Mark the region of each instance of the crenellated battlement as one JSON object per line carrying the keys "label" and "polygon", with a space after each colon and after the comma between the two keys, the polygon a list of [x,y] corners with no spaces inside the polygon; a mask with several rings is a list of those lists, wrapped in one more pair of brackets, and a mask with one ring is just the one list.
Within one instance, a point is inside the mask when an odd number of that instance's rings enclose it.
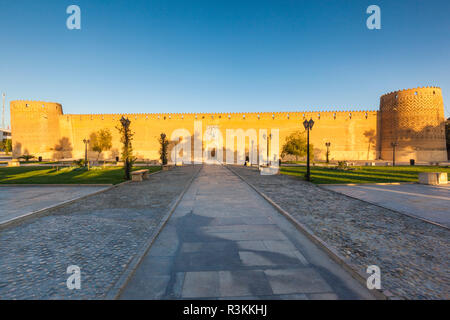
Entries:
{"label": "crenellated battlement", "polygon": [[62,105],[59,103],[42,101],[24,100],[12,100],[10,104],[11,111],[18,112],[22,111],[23,112],[27,112],[50,113],[54,113],[58,115],[62,115],[63,113]]}
{"label": "crenellated battlement", "polygon": [[329,110],[325,111],[288,111],[266,112],[227,112],[199,113],[125,113],[103,114],[64,114],[68,117],[80,120],[119,120],[122,116],[130,119],[141,120],[198,120],[205,119],[216,120],[220,119],[237,120],[265,120],[269,119],[276,120],[297,120],[307,118],[330,118],[339,119],[346,118],[376,116],[377,111],[373,110],[352,110],[348,111],[338,110],[332,111]]}
{"label": "crenellated battlement", "polygon": [[181,131],[191,134],[205,134],[215,127],[224,138],[228,129],[243,132],[253,132],[278,130],[280,147],[284,144],[285,139],[294,132],[303,131],[303,120],[312,119],[316,122],[311,138],[316,159],[323,159],[326,151],[325,143],[331,143],[331,160],[366,160],[382,158],[389,161],[391,156],[390,145],[396,138],[399,143],[397,148],[401,161],[407,161],[411,158],[424,160],[430,152],[422,150],[433,149],[429,158],[435,160],[446,160],[445,141],[443,125],[443,102],[440,88],[430,86],[394,91],[380,96],[380,110],[350,107],[314,107],[309,111],[304,111],[300,108],[286,106],[287,111],[265,112],[176,112],[89,114],[64,114],[61,104],[53,102],[26,100],[11,101],[11,116],[14,157],[27,153],[46,158],[66,157],[71,158],[79,158],[84,156],[84,139],[88,139],[100,129],[109,129],[112,135],[112,148],[106,157],[113,158],[120,154],[120,137],[117,128],[121,117],[130,118],[134,136],[133,147],[138,158],[157,159],[159,147],[158,138],[161,133],[165,133],[171,139]]}
{"label": "crenellated battlement", "polygon": [[424,87],[421,87],[405,89],[390,92],[382,95],[380,98],[381,99],[398,95],[403,97],[406,96],[416,96],[420,94],[429,94],[435,92],[435,95],[438,91],[439,93],[441,92],[441,88],[436,86],[428,86]]}

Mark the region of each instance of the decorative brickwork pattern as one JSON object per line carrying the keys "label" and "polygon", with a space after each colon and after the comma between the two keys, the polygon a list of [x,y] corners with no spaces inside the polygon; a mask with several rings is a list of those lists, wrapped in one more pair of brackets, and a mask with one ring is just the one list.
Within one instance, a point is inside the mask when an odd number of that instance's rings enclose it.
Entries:
{"label": "decorative brickwork pattern", "polygon": [[422,88],[408,89],[394,92],[384,95],[380,99],[381,129],[381,157],[384,159],[392,159],[393,155],[392,143],[397,143],[396,150],[396,158],[400,161],[406,161],[413,159],[420,161],[447,161],[444,108],[441,89],[437,87],[424,87]]}

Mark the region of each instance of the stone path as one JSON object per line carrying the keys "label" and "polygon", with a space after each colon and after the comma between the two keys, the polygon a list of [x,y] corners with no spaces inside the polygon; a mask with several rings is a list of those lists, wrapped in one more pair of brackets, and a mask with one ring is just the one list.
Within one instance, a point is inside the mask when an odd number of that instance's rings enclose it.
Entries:
{"label": "stone path", "polygon": [[446,229],[415,218],[328,190],[287,175],[262,176],[253,168],[234,166],[232,168],[300,222],[310,229],[318,237],[334,248],[343,256],[349,259],[353,268],[364,273],[368,265],[378,265],[381,270],[382,288],[390,291],[398,297],[409,299],[449,299],[450,287],[450,231]]}
{"label": "stone path", "polygon": [[107,186],[51,186],[41,185],[39,186],[0,186],[0,224],[35,211],[59,204],[63,202],[77,198],[103,190],[107,188]]}
{"label": "stone path", "polygon": [[213,165],[204,167],[183,198],[173,215],[152,246],[131,280],[121,295],[121,299],[259,299],[372,299],[370,293],[297,230],[269,204],[234,174],[223,166]]}
{"label": "stone path", "polygon": [[[101,299],[105,296],[149,238],[155,234],[162,218],[174,203],[187,184],[200,167],[187,166],[165,171],[150,176],[150,180],[136,183],[132,182],[52,210],[49,215],[27,220],[18,225],[0,230],[0,299]],[[66,272],[69,265],[78,265],[81,270],[81,290],[69,290],[66,285],[66,281],[69,276]]]}
{"label": "stone path", "polygon": [[338,185],[322,186],[328,189],[341,193],[400,212],[411,215],[446,226],[450,229],[450,184],[438,186],[434,186],[417,184],[402,184],[400,185],[358,185],[354,186]]}

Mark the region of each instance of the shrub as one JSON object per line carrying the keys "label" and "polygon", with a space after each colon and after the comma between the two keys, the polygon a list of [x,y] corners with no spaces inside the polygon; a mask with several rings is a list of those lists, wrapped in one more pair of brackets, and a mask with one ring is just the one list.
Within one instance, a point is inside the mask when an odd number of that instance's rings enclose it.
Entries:
{"label": "shrub", "polygon": [[79,167],[84,167],[85,165],[85,160],[83,159],[77,159],[79,160],[75,160],[74,159],[73,164]]}
{"label": "shrub", "polygon": [[337,168],[343,170],[348,169],[348,165],[347,161],[338,161],[338,163]]}
{"label": "shrub", "polygon": [[29,160],[35,158],[35,156],[33,155],[23,155],[18,157],[19,159],[23,159],[28,162]]}

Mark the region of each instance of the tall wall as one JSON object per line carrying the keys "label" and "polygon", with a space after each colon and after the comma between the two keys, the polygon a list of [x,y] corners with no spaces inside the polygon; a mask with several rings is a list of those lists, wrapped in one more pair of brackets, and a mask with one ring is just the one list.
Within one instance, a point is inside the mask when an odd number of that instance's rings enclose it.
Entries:
{"label": "tall wall", "polygon": [[61,104],[38,101],[18,100],[10,102],[12,140],[13,146],[13,156],[17,157],[24,154],[42,155],[45,158],[52,158],[60,135],[59,126],[59,120],[63,113]]}
{"label": "tall wall", "polygon": [[[223,139],[223,161],[225,161],[226,149],[236,149],[227,145],[226,137],[228,129],[236,130],[240,129],[251,136],[246,138],[246,156],[252,151],[267,154],[267,142],[262,133],[270,134],[275,129],[279,129],[279,153],[287,136],[296,131],[304,131],[303,124],[304,119],[313,119],[315,124],[311,134],[311,142],[314,146],[315,159],[325,159],[326,150],[325,143],[331,142],[330,159],[340,160],[363,159],[377,159],[377,119],[378,113],[374,111],[316,112],[230,113],[170,114],[128,114],[66,115],[62,114],[61,106],[57,104],[34,102],[35,106],[44,104],[48,107],[42,109],[23,106],[32,103],[25,101],[13,101],[11,105],[14,143],[21,144],[23,148],[14,153],[15,157],[25,152],[45,158],[84,158],[84,146],[83,139],[89,139],[92,134],[100,129],[108,128],[113,135],[113,148],[101,157],[112,158],[120,154],[120,138],[116,128],[122,115],[131,119],[131,128],[135,133],[133,143],[134,154],[140,159],[155,160],[159,158],[159,149],[158,136],[163,132],[171,139],[178,140],[180,135],[175,130],[185,129],[191,137],[191,158],[194,158],[193,141],[199,139],[198,135],[194,138],[194,122],[200,123],[204,149],[208,148],[208,137],[212,130],[220,133]],[[47,113],[56,105],[59,106],[58,112],[51,116]],[[90,151],[90,158],[97,158],[96,152]],[[269,140],[270,155],[274,153],[271,149],[272,141]],[[257,158],[250,159],[257,163]],[[175,143],[171,143],[172,149]]]}
{"label": "tall wall", "polygon": [[[184,145],[182,152],[172,153],[171,161],[180,160],[175,157],[185,157],[190,153],[189,159],[194,160],[194,140],[202,145],[202,149],[207,151],[204,155],[204,159],[218,157],[220,162],[225,160],[227,150],[235,150],[234,143],[240,139],[227,140],[227,129],[247,135],[244,152],[235,152],[233,162],[248,155],[253,163],[268,154],[271,159],[275,152],[272,139],[269,144],[266,137],[272,133],[274,137],[278,129],[279,137],[279,154],[287,136],[296,131],[304,131],[302,122],[306,119],[313,119],[315,124],[311,134],[311,142],[314,146],[314,155],[316,159],[325,159],[326,153],[325,142],[331,142],[330,160],[369,160],[380,159],[391,160],[393,155],[391,143],[397,142],[396,160],[401,161],[412,159],[419,161],[447,161],[443,100],[440,88],[429,87],[397,91],[384,95],[380,99],[380,111],[275,112],[249,113],[124,114],[64,115],[60,104],[25,100],[11,101],[11,113],[13,148],[14,157],[28,153],[48,159],[79,159],[84,157],[84,139],[89,139],[100,129],[109,129],[113,137],[113,145],[111,150],[102,154],[101,158],[110,159],[120,155],[121,145],[117,127],[122,116],[128,117],[131,121],[131,128],[134,132],[133,148],[135,156],[139,159],[157,160],[159,156],[158,136],[164,132],[171,141],[169,149],[173,149],[176,143],[183,137],[177,148]],[[97,154],[91,150],[88,155],[92,159],[97,158]],[[191,140],[190,148],[185,143]]]}
{"label": "tall wall", "polygon": [[409,159],[414,159],[418,161],[447,161],[447,156],[445,130],[445,122],[443,101],[441,89],[436,87],[425,87],[392,92],[382,96],[380,100],[381,130],[381,158],[391,160],[393,157],[393,150],[392,143],[396,143],[396,160],[401,161],[409,161]]}

